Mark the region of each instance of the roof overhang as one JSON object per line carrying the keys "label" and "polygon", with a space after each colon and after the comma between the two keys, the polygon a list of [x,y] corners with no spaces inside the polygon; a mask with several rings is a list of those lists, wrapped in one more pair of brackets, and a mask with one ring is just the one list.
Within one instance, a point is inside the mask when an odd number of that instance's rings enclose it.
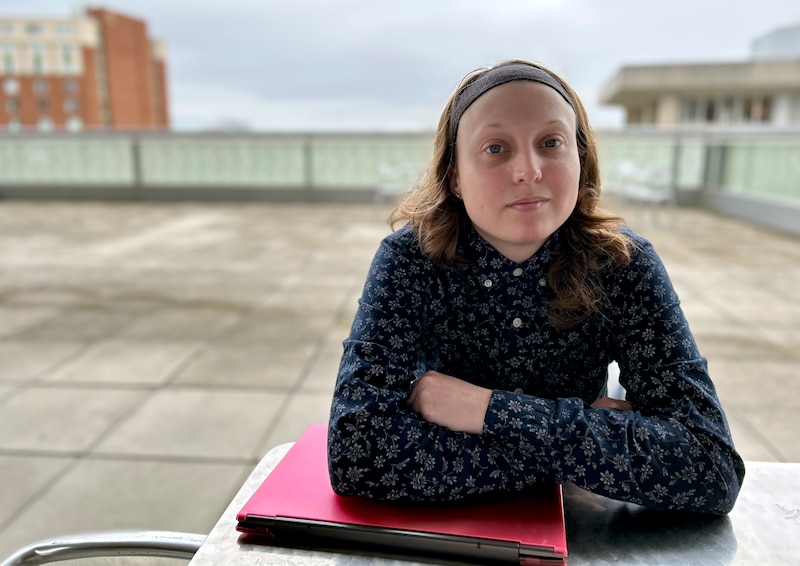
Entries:
{"label": "roof overhang", "polygon": [[600,101],[605,104],[621,105],[646,98],[655,98],[670,94],[685,94],[689,93],[709,95],[718,94],[772,92],[784,90],[800,91],[800,59],[785,59],[781,60],[758,60],[728,63],[676,64],[644,66],[623,66],[601,90]]}

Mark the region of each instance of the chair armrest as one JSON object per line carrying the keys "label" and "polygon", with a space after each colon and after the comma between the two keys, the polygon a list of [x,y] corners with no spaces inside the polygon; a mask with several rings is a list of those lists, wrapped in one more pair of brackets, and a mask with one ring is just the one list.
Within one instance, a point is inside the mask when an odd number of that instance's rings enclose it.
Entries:
{"label": "chair armrest", "polygon": [[0,564],[0,566],[30,566],[74,559],[109,556],[145,556],[183,558],[191,558],[196,552],[207,536],[198,534],[164,531],[109,531],[69,535],[38,541],[18,550]]}

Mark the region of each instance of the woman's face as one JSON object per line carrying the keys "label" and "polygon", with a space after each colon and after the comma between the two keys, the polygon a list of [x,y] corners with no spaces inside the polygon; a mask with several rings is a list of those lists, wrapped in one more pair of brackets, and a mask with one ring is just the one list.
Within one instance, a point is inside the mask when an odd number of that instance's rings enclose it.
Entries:
{"label": "woman's face", "polygon": [[468,215],[479,234],[499,252],[511,260],[520,263],[532,257],[543,244],[569,217],[576,205],[580,178],[580,163],[576,141],[576,116],[571,106],[552,88],[532,81],[522,80],[507,83],[491,89],[477,99],[464,113],[458,127],[455,164],[449,176],[451,190],[462,198]]}

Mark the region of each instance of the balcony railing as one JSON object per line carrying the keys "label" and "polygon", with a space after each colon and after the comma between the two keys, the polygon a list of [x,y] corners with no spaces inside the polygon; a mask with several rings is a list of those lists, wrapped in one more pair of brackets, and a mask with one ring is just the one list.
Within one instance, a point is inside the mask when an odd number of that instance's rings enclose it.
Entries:
{"label": "balcony railing", "polygon": [[[164,133],[0,134],[0,196],[22,198],[60,197],[85,198],[185,198],[317,200],[372,200],[385,186],[411,185],[426,166],[432,151],[432,132],[413,133],[196,134]],[[638,171],[638,182],[671,192],[679,202],[699,203],[788,230],[800,231],[800,129],[680,130],[634,129],[597,132],[604,187],[611,190],[625,184],[624,172]]]}

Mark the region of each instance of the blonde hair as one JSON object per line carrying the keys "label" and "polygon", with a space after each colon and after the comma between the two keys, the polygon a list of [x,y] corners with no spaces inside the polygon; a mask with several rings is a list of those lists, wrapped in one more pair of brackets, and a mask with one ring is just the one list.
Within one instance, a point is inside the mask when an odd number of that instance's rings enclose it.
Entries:
{"label": "blonde hair", "polygon": [[[554,295],[548,303],[548,316],[553,324],[561,328],[575,327],[598,311],[605,294],[600,279],[601,272],[607,269],[625,266],[630,262],[631,239],[622,231],[622,219],[599,209],[600,189],[600,175],[596,144],[585,109],[573,89],[560,77],[542,65],[522,60],[509,60],[491,68],[514,64],[527,64],[549,73],[571,97],[576,115],[576,135],[580,164],[579,192],[575,209],[560,229],[562,245],[559,255],[549,270],[547,282]],[[481,68],[467,75],[458,86],[444,107],[435,135],[432,160],[415,189],[404,197],[390,215],[389,221],[392,226],[405,221],[416,231],[421,250],[435,263],[455,269],[464,259],[457,257],[457,244],[461,231],[468,225],[469,219],[463,204],[450,190],[449,173],[455,162],[455,133],[458,126],[453,115],[456,102],[467,86],[491,69]]]}

